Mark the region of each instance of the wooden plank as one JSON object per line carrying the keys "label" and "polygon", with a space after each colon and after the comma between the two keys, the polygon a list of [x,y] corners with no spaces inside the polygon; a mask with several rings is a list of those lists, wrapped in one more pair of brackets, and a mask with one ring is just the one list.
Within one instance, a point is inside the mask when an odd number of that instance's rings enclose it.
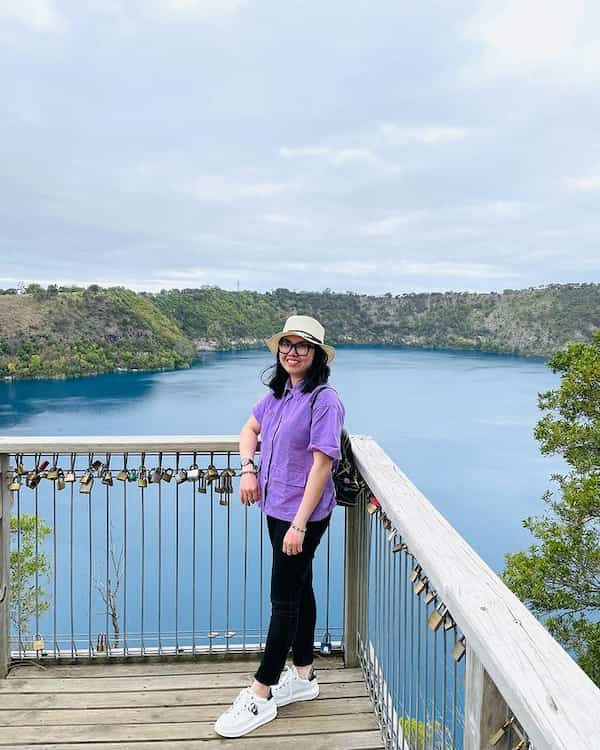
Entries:
{"label": "wooden plank", "polygon": [[[244,672],[203,674],[185,674],[174,676],[151,675],[147,677],[141,676],[128,676],[98,680],[94,678],[50,678],[24,679],[13,678],[5,680],[0,684],[0,694],[13,693],[73,692],[84,693],[119,691],[123,692],[145,690],[152,691],[176,689],[192,689],[220,687],[242,687],[251,683],[253,679],[253,671]],[[319,683],[363,681],[362,669],[335,670],[323,670],[319,675]]]}
{"label": "wooden plank", "polygon": [[[8,679],[67,678],[92,677],[99,680],[107,677],[196,674],[230,673],[256,671],[261,660],[254,658],[242,660],[193,660],[171,663],[133,664],[114,664],[107,660],[99,660],[96,664],[55,665],[50,662],[41,668],[35,664],[14,666],[9,672]],[[332,656],[324,657],[314,656],[314,668],[318,671],[345,668],[342,656]]]}
{"label": "wooden plank", "polygon": [[9,609],[10,565],[10,559],[9,555],[10,541],[11,492],[8,488],[9,474],[9,456],[5,453],[0,453],[0,680],[4,679],[7,675],[9,659],[9,630],[10,626]]}
{"label": "wooden plank", "polygon": [[[160,723],[141,725],[132,724],[59,726],[46,726],[41,734],[39,727],[24,726],[3,728],[0,738],[0,748],[7,745],[43,742],[46,747],[49,743],[82,742],[125,742],[159,740],[210,739],[219,737],[214,730],[214,721],[198,721],[185,723]],[[271,736],[312,734],[376,730],[377,722],[374,714],[339,714],[334,716],[326,716],[287,718],[282,715],[253,731],[254,736],[266,737]]]}
{"label": "wooden plank", "polygon": [[[216,703],[225,704],[235,698],[235,690],[230,687],[224,688],[209,688],[194,690],[184,690],[172,689],[164,691],[116,692],[94,692],[85,694],[64,692],[26,693],[3,693],[0,700],[0,725],[2,721],[3,711],[13,709],[24,709],[33,711],[37,709],[57,709],[106,708],[115,711],[123,706],[134,707],[200,706]],[[324,699],[362,697],[368,695],[364,682],[323,683],[319,678],[320,688],[319,700]]]}
{"label": "wooden plank", "polygon": [[344,568],[344,663],[347,668],[357,668],[360,663],[357,650],[357,638],[359,607],[359,588],[361,580],[361,573],[358,569],[358,553],[359,547],[357,514],[362,510],[358,507],[345,509],[345,545]]}
{"label": "wooden plank", "polygon": [[[120,707],[117,712],[113,709],[95,709],[85,708],[66,710],[0,710],[0,726],[35,726],[97,724],[136,724],[192,722],[213,720],[230,705],[234,695],[230,693],[224,702],[213,700],[201,706],[166,706],[143,708]],[[291,718],[340,714],[345,713],[372,713],[372,706],[369,697],[324,699],[319,696],[317,699],[294,703],[279,708],[279,715]]]}
{"label": "wooden plank", "polygon": [[[218,750],[384,750],[379,731],[371,730],[335,734],[325,733],[300,736],[255,737],[252,733],[241,738],[231,739],[218,738],[202,741],[202,748]],[[198,740],[138,742],[117,742],[52,744],[44,743],[43,750],[198,750]],[[19,744],[13,746],[22,750],[41,750],[42,744]]]}
{"label": "wooden plank", "polygon": [[359,469],[396,529],[401,533],[410,553],[416,557],[439,597],[445,603],[487,672],[527,733],[536,750],[555,750],[559,748],[576,748],[580,750],[597,750],[600,746],[600,725],[597,719],[600,691],[542,625],[385,453],[372,438],[353,436],[352,447]]}
{"label": "wooden plank", "polygon": [[151,452],[181,452],[185,453],[202,452],[225,452],[230,451],[239,452],[239,435],[205,435],[143,436],[135,435],[133,436],[82,436],[0,437],[0,453],[33,453],[40,452],[45,455],[52,453],[76,452],[80,453],[97,452],[121,453],[126,452],[133,453],[142,451]]}

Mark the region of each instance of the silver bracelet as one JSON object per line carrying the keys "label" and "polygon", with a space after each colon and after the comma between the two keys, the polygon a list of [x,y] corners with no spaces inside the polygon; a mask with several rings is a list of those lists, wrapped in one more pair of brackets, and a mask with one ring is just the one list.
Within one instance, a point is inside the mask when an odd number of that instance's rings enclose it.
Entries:
{"label": "silver bracelet", "polygon": [[305,528],[306,529],[302,529],[297,526],[293,523],[291,523],[290,526],[293,529],[298,531],[302,533],[304,533],[308,530]]}

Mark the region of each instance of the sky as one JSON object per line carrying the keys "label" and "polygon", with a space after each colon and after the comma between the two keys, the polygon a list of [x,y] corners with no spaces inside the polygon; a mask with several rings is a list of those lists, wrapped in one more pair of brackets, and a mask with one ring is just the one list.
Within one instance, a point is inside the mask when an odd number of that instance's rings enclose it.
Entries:
{"label": "sky", "polygon": [[0,0],[0,288],[32,283],[120,285],[146,291],[215,285],[228,289],[349,290],[371,294],[458,290],[481,292],[558,283],[600,282],[600,4],[595,0],[438,0],[61,0]]}

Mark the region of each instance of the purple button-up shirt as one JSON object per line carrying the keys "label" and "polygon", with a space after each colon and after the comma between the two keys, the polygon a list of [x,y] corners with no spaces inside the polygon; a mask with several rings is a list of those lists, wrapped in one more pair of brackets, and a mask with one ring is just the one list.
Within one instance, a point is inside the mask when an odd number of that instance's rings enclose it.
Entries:
{"label": "purple button-up shirt", "polygon": [[[252,413],[260,424],[261,450],[259,477],[261,496],[257,503],[263,512],[276,518],[292,521],[302,500],[309,473],[313,464],[313,450],[319,450],[334,459],[334,466],[341,456],[340,441],[345,414],[345,409],[336,392],[330,388],[322,390],[316,397],[311,417],[310,400],[314,393],[302,393],[303,380],[299,381],[292,389],[289,377],[282,398],[278,400],[271,390],[253,406]],[[322,495],[308,520],[315,521],[324,518],[333,510],[336,503],[332,475],[329,475]]]}

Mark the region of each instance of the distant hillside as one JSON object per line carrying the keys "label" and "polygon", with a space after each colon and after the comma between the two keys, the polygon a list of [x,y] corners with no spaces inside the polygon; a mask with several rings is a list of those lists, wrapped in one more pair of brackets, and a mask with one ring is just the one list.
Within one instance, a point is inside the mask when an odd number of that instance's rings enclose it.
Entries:
{"label": "distant hillside", "polygon": [[455,292],[373,296],[352,293],[271,291],[266,293],[225,291],[215,287],[138,294],[122,287],[101,288],[95,285],[82,288],[30,285],[24,294],[9,289],[0,294],[0,375],[18,377],[59,377],[128,369],[170,369],[189,366],[200,350],[262,347],[264,339],[280,328],[288,314],[312,314],[325,324],[330,344],[400,344],[425,347],[468,349],[547,356],[572,341],[588,341],[594,331],[600,329],[600,284],[568,284],[484,294]]}

